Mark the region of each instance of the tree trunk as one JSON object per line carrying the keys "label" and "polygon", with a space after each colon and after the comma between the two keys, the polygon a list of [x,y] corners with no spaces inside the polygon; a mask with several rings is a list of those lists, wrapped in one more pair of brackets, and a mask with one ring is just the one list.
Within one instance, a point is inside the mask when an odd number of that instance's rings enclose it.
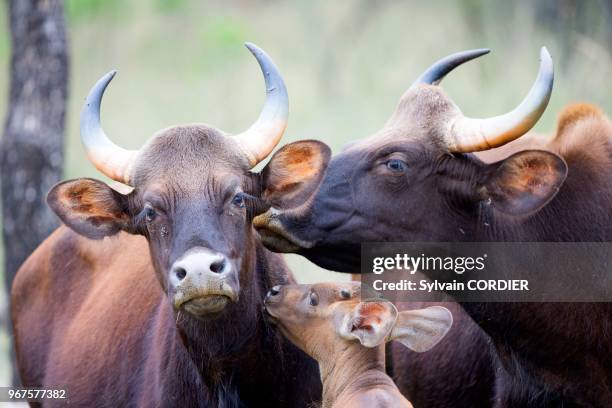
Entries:
{"label": "tree trunk", "polygon": [[[62,0],[8,0],[12,44],[10,90],[8,110],[3,137],[0,141],[0,178],[3,214],[4,264],[4,281],[8,292],[17,269],[39,244],[59,223],[44,201],[49,188],[60,180],[62,173],[64,124],[67,96],[68,72],[68,53]],[[14,371],[13,380],[17,379]]]}

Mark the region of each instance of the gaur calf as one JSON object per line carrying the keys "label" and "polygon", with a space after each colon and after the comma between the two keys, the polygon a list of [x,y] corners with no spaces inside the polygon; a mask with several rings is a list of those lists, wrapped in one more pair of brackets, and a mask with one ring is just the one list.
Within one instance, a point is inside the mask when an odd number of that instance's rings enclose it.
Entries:
{"label": "gaur calf", "polygon": [[392,340],[398,341],[413,351],[422,352],[429,350],[445,336],[452,324],[452,315],[445,307],[435,306],[424,309],[399,312],[392,303],[381,299],[361,299],[360,285],[354,282],[345,284],[335,283],[322,283],[311,285],[276,285],[269,291],[264,302],[267,313],[288,339],[318,361],[323,385],[322,408],[389,408],[412,407],[411,403],[402,395],[393,381],[385,372],[385,343]]}

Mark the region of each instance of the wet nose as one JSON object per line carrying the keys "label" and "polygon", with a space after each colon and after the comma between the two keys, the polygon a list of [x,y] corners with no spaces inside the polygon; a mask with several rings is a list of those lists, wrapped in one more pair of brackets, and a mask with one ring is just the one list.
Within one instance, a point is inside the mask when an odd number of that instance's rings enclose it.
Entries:
{"label": "wet nose", "polygon": [[170,277],[171,281],[177,284],[190,278],[197,280],[206,275],[220,275],[227,274],[231,269],[231,264],[225,255],[217,252],[206,250],[200,250],[189,253],[182,257],[173,264],[171,268]]}

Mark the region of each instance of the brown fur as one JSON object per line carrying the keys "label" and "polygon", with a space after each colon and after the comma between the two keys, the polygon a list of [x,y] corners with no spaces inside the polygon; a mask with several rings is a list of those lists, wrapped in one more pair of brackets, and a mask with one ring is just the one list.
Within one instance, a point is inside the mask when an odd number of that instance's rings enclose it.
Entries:
{"label": "brown fur", "polygon": [[[252,406],[305,407],[316,399],[321,391],[315,362],[271,330],[262,317],[262,298],[271,286],[294,280],[282,259],[264,249],[251,228],[251,219],[258,210],[259,197],[267,187],[260,174],[252,173],[235,140],[206,125],[185,125],[162,130],[140,151],[133,169],[134,190],[121,194],[99,181],[91,179],[70,180],[54,186],[47,201],[62,220],[72,229],[61,227],[32,254],[18,272],[14,282],[11,301],[17,355],[23,386],[35,387],[65,386],[71,404],[78,406],[142,406],[229,407]],[[220,298],[209,295],[210,285],[202,284],[200,297],[187,300],[199,302],[193,312],[173,303],[172,265],[194,247],[224,255],[236,297],[223,299],[222,310],[207,308],[207,302]],[[302,143],[309,153],[300,155],[301,166],[320,162],[319,154],[329,155],[322,143],[297,141],[293,148]]]}
{"label": "brown fur", "polygon": [[[267,245],[276,250],[298,252],[325,268],[353,273],[359,270],[359,244],[369,241],[499,241],[612,242],[610,223],[612,208],[612,130],[609,120],[592,107],[583,105],[568,108],[561,116],[557,134],[541,139],[534,134],[487,153],[469,154],[451,154],[436,142],[443,139],[444,119],[453,108],[440,88],[418,87],[410,90],[402,99],[396,112],[383,130],[354,144],[333,158],[318,191],[299,208],[276,208],[274,216],[254,221]],[[401,351],[392,353],[390,368],[402,389],[417,406],[488,406],[492,401],[498,406],[609,406],[612,399],[612,369],[608,363],[612,357],[610,346],[610,304],[467,304],[462,305],[469,315],[460,321],[441,346],[440,358],[421,359]],[[385,165],[393,158],[406,164],[399,172]],[[487,348],[492,341],[496,349]]]}
{"label": "brown fur", "polygon": [[557,123],[556,135],[558,137],[564,134],[571,134],[571,127],[580,122],[584,123],[589,118],[593,119],[597,122],[601,122],[602,118],[605,121],[605,117],[600,109],[592,104],[584,103],[574,104],[565,107],[559,115]]}

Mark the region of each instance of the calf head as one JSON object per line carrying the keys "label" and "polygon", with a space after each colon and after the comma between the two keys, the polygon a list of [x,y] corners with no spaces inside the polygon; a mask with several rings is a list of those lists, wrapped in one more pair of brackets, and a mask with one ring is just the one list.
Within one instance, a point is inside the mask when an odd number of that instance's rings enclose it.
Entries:
{"label": "calf head", "polygon": [[115,74],[111,72],[102,78],[91,90],[81,114],[81,136],[89,158],[102,174],[134,188],[129,194],[121,194],[102,182],[91,179],[77,179],[59,183],[48,194],[48,203],[65,224],[86,237],[98,239],[114,235],[121,231],[145,236],[149,243],[152,260],[159,281],[176,310],[183,310],[197,317],[216,316],[250,290],[242,288],[251,284],[253,267],[255,263],[255,241],[251,226],[252,217],[267,209],[260,197],[269,190],[291,193],[290,188],[314,182],[320,177],[319,169],[328,161],[329,149],[317,141],[304,141],[291,144],[278,151],[261,175],[249,170],[265,158],[278,143],[285,129],[288,113],[288,98],[283,80],[275,65],[263,51],[251,44],[246,45],[258,61],[265,78],[267,95],[265,105],[259,118],[246,132],[233,136],[204,124],[175,126],[158,131],[141,150],[131,151],[118,147],[106,136],[100,124],[100,103],[105,89]]}
{"label": "calf head", "polygon": [[552,199],[565,179],[567,167],[562,158],[550,152],[530,150],[519,152],[499,162],[486,164],[470,153],[495,148],[516,139],[529,130],[541,116],[549,100],[553,81],[552,59],[543,47],[538,77],[528,95],[518,107],[507,114],[485,119],[467,118],[437,84],[455,67],[489,51],[481,50],[461,52],[442,59],[427,70],[402,97],[396,110],[381,131],[353,144],[332,159],[320,187],[299,206],[275,206],[256,218],[254,224],[268,247],[279,252],[297,252],[326,268],[347,272],[357,272],[360,265],[360,243],[366,241],[457,241],[482,239],[480,232],[492,224],[491,218],[519,222],[537,212]]}
{"label": "calf head", "polygon": [[373,348],[392,340],[397,340],[414,351],[421,352],[429,350],[445,336],[452,324],[452,315],[446,308],[438,306],[417,310],[398,312],[394,305],[386,300],[374,299],[361,300],[360,283],[322,283],[311,285],[286,285],[273,287],[265,298],[266,310],[272,320],[288,339],[314,358],[321,362],[335,357],[340,350],[346,350],[348,346],[358,344],[365,347]]}

